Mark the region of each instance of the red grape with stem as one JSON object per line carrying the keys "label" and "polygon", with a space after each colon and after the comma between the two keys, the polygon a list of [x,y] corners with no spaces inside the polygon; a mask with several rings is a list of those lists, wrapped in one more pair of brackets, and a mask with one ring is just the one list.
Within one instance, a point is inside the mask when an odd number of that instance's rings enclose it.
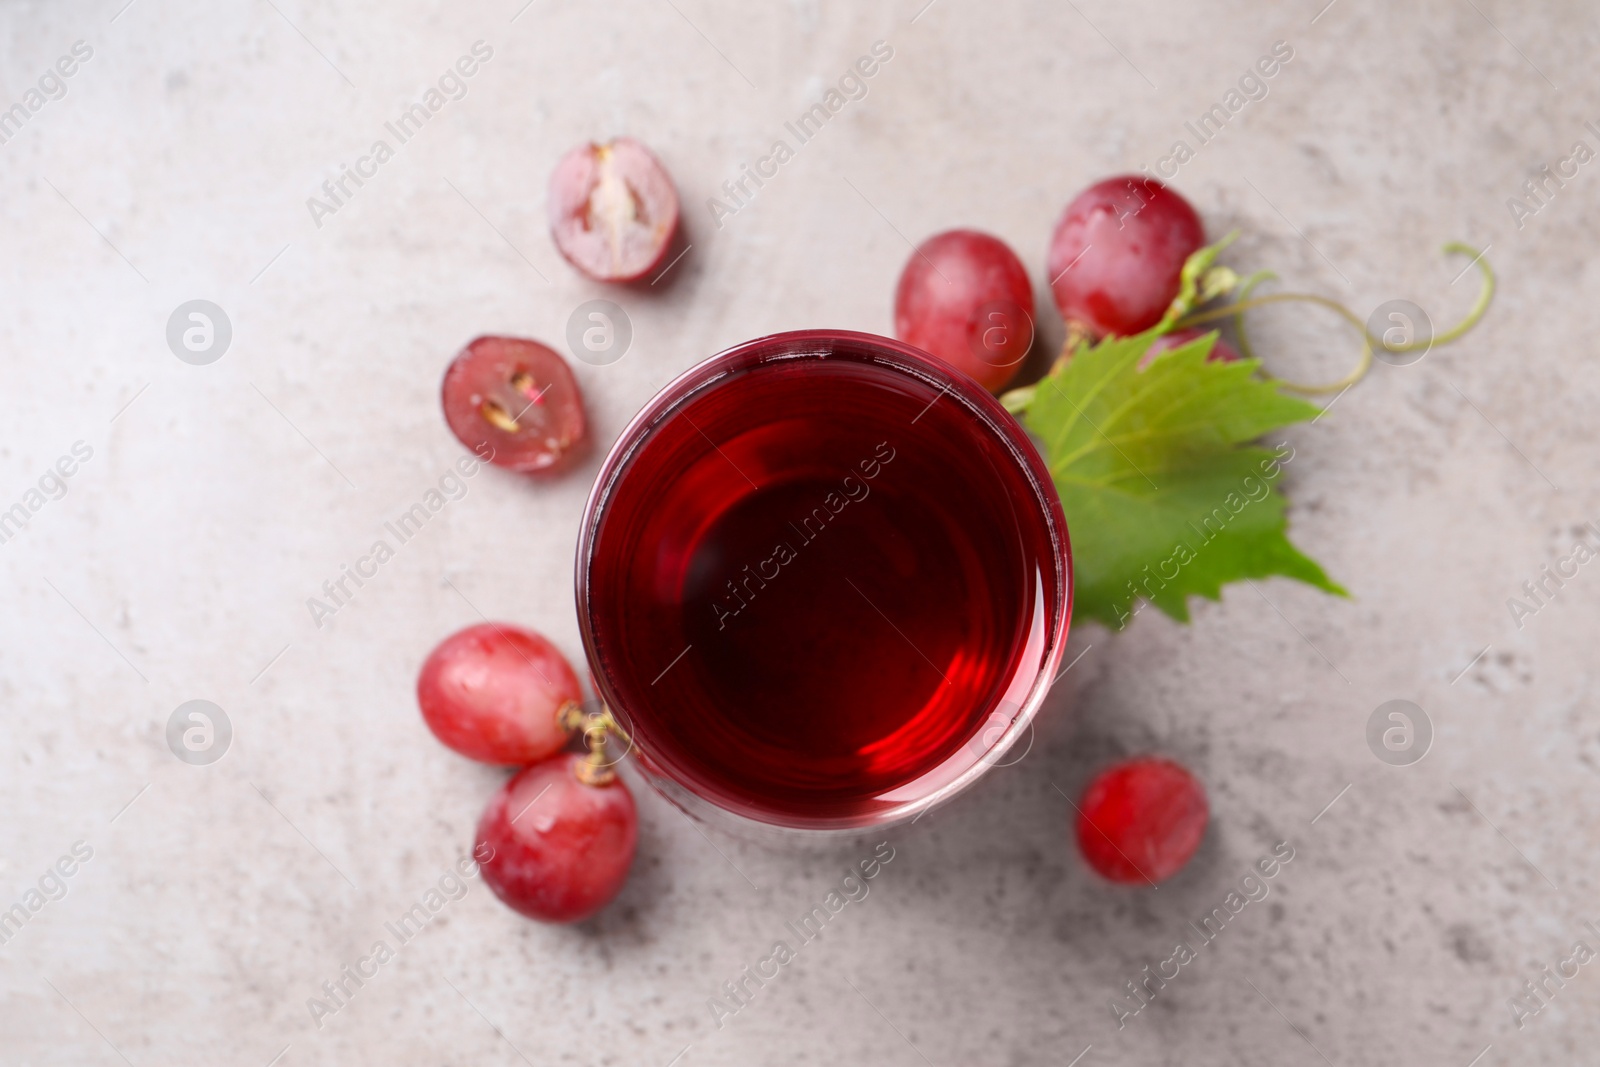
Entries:
{"label": "red grape with stem", "polygon": [[502,902],[525,916],[545,922],[572,923],[594,915],[617,895],[626,879],[637,845],[637,813],[629,788],[607,768],[597,766],[591,755],[565,754],[525,768],[491,799],[477,826],[475,854],[491,856],[480,865],[485,882]]}
{"label": "red grape with stem", "polygon": [[1196,212],[1182,196],[1156,181],[1136,174],[1106,179],[1084,190],[1067,206],[1052,236],[1046,266],[1054,299],[1070,330],[1096,338],[1106,335],[1133,335],[1156,325],[1179,290],[1181,270],[1187,258],[1204,245],[1204,228]]}
{"label": "red grape with stem", "polygon": [[[1157,337],[1148,348],[1145,356],[1141,361],[1141,370],[1159,353],[1183,346],[1214,331],[1198,327],[1189,327],[1168,332]],[[1241,356],[1231,345],[1218,336],[1207,358],[1209,362],[1231,362],[1239,360]]]}
{"label": "red grape with stem", "polygon": [[485,623],[465,628],[442,641],[426,659],[417,680],[417,698],[425,722],[440,741],[463,756],[491,764],[519,766],[545,759],[562,750],[570,733],[558,720],[558,714],[569,705],[576,706],[582,699],[579,681],[565,657],[542,635],[505,623]]}

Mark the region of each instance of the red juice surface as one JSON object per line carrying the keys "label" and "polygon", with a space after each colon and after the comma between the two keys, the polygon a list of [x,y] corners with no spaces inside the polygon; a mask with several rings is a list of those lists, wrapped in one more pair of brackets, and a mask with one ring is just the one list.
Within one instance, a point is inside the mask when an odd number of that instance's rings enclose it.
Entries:
{"label": "red juice surface", "polygon": [[777,359],[733,369],[664,412],[635,444],[594,515],[587,578],[591,657],[649,764],[717,804],[764,821],[810,826],[841,822],[932,793],[984,759],[997,708],[1009,722],[1025,701],[1064,630],[1065,532],[1055,499],[1009,440],[983,421],[1010,418],[992,404],[982,411],[942,368],[836,341],[825,357]]}

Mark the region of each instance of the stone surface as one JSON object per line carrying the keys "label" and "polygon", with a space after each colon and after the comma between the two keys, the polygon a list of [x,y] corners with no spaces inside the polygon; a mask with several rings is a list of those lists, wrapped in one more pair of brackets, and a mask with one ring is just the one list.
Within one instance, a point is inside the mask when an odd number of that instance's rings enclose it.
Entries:
{"label": "stone surface", "polygon": [[[8,3],[0,7],[0,105],[18,101],[80,39],[94,52],[0,151],[0,508],[19,501],[77,441],[93,454],[1,551],[0,906],[25,899],[62,855],[93,852],[0,951],[0,1058],[14,1064],[684,1064],[1155,1064],[1472,1063],[1586,1061],[1600,1033],[1600,966],[1584,967],[1519,1027],[1507,1000],[1594,935],[1600,741],[1591,692],[1600,572],[1587,567],[1532,617],[1513,620],[1506,601],[1563,555],[1598,509],[1592,467],[1600,162],[1583,166],[1519,224],[1506,202],[1538,167],[1600,145],[1593,11],[1580,2],[1243,3],[842,4],[488,2]],[[1486,244],[1503,286],[1480,330],[1408,368],[1380,367],[1292,440],[1292,536],[1352,591],[1345,602],[1281,580],[1233,587],[1182,627],[1148,611],[1123,635],[1082,627],[1027,758],[891,840],[895,857],[870,889],[720,1028],[708,1003],[823,896],[862,849],[807,856],[708,836],[645,794],[637,872],[614,907],[581,929],[547,929],[517,919],[475,881],[330,1017],[314,1021],[306,1002],[362,958],[467,848],[477,812],[502,775],[452,756],[426,734],[410,691],[417,665],[439,637],[484,615],[533,625],[579,658],[570,587],[579,511],[604,446],[663,383],[699,359],[752,335],[805,326],[890,329],[890,292],[911,241],[956,224],[985,228],[1015,244],[1044,298],[1044,242],[1062,204],[1088,181],[1160,160],[1281,39],[1294,57],[1175,177],[1215,233],[1243,231],[1230,257],[1362,310],[1403,297],[1452,322],[1469,306],[1476,279],[1442,242]],[[437,377],[452,352],[479,332],[523,333],[559,345],[574,307],[606,296],[627,309],[635,338],[620,362],[577,368],[600,446],[572,476],[543,485],[485,470],[319,629],[304,604],[448,471],[461,453],[438,414]],[[544,176],[572,143],[625,132],[651,143],[680,183],[691,249],[659,285],[613,291],[577,278],[552,249],[543,226]],[[1068,800],[1107,759],[1145,749],[1175,754],[1208,782],[1215,821],[1196,863],[1158,891],[1096,883],[1070,847]],[[894,55],[739,211],[715,220],[706,203],[881,39]],[[1281,842],[1295,858],[1121,1030],[1112,1006]],[[1329,322],[1263,314],[1254,340],[1285,376],[1338,378],[1352,343]],[[1386,766],[1364,740],[1373,709],[1398,697],[1425,708],[1435,739],[1421,763]],[[200,298],[226,310],[232,344],[208,366],[175,359],[164,334],[175,307]],[[172,710],[200,698],[226,710],[232,745],[209,766],[175,760],[166,740]],[[404,146],[384,130],[481,39],[494,53]],[[306,202],[382,137],[396,152],[319,227]],[[1039,356],[1062,335],[1051,312]]]}

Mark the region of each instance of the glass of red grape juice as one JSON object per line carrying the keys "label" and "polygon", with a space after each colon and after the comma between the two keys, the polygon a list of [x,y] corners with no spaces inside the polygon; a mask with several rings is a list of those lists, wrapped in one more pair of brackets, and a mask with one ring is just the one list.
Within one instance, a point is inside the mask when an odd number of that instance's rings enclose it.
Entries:
{"label": "glass of red grape juice", "polygon": [[631,750],[652,786],[702,819],[799,831],[853,832],[907,820],[968,786],[1026,733],[1060,662],[1070,617],[1071,561],[1067,528],[1048,470],[1016,421],[978,384],[916,349],[884,337],[840,331],[800,331],[752,340],[696,365],[665,388],[627,427],[602,466],[584,515],[577,555],[577,610],[595,687],[631,736]]}

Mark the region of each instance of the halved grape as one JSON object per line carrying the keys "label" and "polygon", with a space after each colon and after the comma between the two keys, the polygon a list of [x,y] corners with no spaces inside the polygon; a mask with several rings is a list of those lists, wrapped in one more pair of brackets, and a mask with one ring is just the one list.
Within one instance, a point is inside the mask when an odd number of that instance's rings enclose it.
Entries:
{"label": "halved grape", "polygon": [[442,404],[448,425],[459,441],[491,463],[524,473],[554,469],[584,439],[586,424],[579,387],[568,365],[557,353],[539,342],[511,337],[485,336],[473,340],[449,365],[442,380]]}
{"label": "halved grape", "polygon": [[595,280],[624,282],[637,279],[653,270],[666,254],[679,219],[679,200],[674,186],[661,162],[640,142],[623,136],[603,145],[591,143],[578,146],[561,159],[550,177],[547,210],[553,238],[560,252],[576,268]]}

